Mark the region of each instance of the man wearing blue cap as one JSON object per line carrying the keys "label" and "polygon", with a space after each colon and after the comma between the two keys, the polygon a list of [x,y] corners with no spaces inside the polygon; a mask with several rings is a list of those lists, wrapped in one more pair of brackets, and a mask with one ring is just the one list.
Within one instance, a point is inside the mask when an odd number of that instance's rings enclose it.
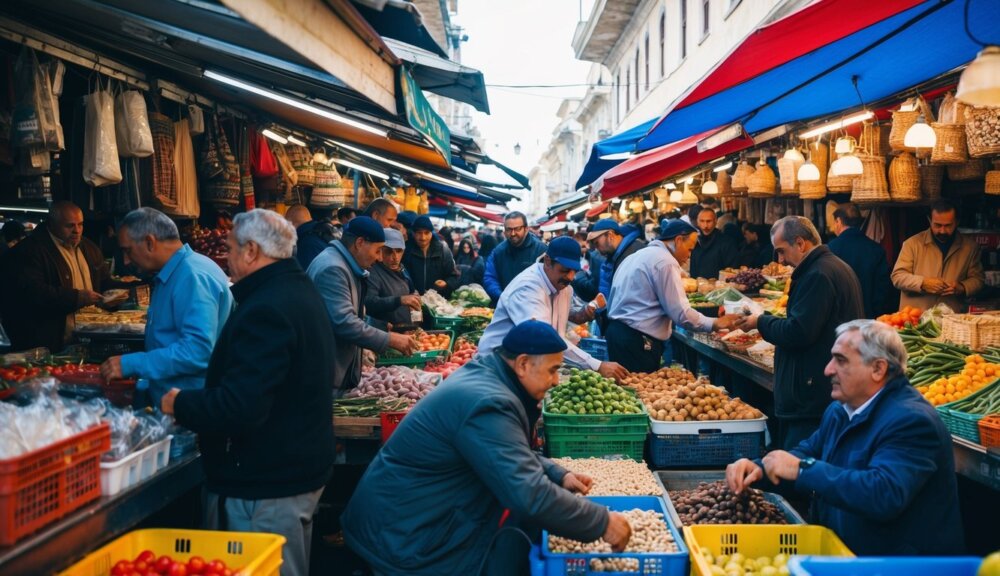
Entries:
{"label": "man wearing blue cap", "polygon": [[[598,289],[600,293],[609,296],[615,273],[625,259],[647,245],[640,231],[635,230],[624,232],[614,220],[609,218],[598,221],[588,234],[588,239],[606,259],[601,268]],[[597,319],[602,331],[607,330],[607,309],[599,311]]]}
{"label": "man wearing blue cap", "polygon": [[[594,302],[579,310],[571,312],[573,297],[572,282],[576,272],[581,269],[579,244],[572,237],[559,237],[550,242],[542,262],[534,264],[517,276],[511,284],[503,291],[491,322],[480,339],[478,353],[487,356],[498,347],[515,325],[531,319],[544,321],[560,334],[566,330],[568,321],[584,323],[592,320],[597,306]],[[587,369],[596,370],[606,377],[622,380],[628,375],[628,371],[615,362],[603,362],[594,358],[574,345],[567,342],[566,362]]]}
{"label": "man wearing blue cap", "polygon": [[[341,519],[346,543],[381,575],[431,575],[458,574],[500,576],[527,574],[528,542],[542,528],[564,537],[587,542],[603,538],[616,551],[623,550],[632,535],[626,518],[573,493],[587,494],[592,482],[588,476],[571,473],[531,450],[532,430],[540,414],[539,402],[548,390],[557,384],[566,343],[548,323],[528,320],[512,328],[497,349],[466,364],[423,399],[407,415],[368,468]],[[387,527],[387,513],[391,515],[391,529]]]}
{"label": "man wearing blue cap", "polygon": [[622,363],[630,371],[653,372],[659,368],[665,342],[670,338],[674,321],[687,329],[706,332],[731,327],[736,321],[735,315],[715,319],[706,317],[693,309],[688,302],[682,283],[681,265],[688,260],[698,238],[698,230],[682,220],[670,220],[661,225],[660,239],[651,242],[622,263],[616,274],[611,288],[607,337],[609,358]]}
{"label": "man wearing blue cap", "polygon": [[334,242],[314,259],[306,272],[316,285],[324,299],[329,317],[332,323],[337,343],[334,368],[334,386],[345,389],[355,388],[361,377],[361,349],[366,348],[380,353],[391,347],[407,356],[419,349],[419,343],[414,337],[380,330],[366,323],[366,308],[368,270],[381,259],[381,250],[386,240],[383,228],[368,216],[354,217],[345,227],[342,238]]}

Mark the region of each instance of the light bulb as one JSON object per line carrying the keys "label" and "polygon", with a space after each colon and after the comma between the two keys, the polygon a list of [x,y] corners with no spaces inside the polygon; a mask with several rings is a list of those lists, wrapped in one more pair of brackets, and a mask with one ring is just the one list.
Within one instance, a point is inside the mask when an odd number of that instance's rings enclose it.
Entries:
{"label": "light bulb", "polygon": [[653,201],[651,200],[644,200],[643,203],[647,211],[648,210],[652,210],[654,205]]}
{"label": "light bulb", "polygon": [[820,181],[820,175],[818,167],[809,160],[799,167],[797,175],[797,179],[804,182],[813,181]]}
{"label": "light bulb", "polygon": [[936,135],[931,127],[920,119],[917,123],[913,124],[907,131],[904,137],[904,146],[908,148],[933,148],[936,143]]}
{"label": "light bulb", "polygon": [[1000,46],[987,46],[967,67],[963,72],[960,78],[956,94],[957,99],[974,106],[1000,106]]}

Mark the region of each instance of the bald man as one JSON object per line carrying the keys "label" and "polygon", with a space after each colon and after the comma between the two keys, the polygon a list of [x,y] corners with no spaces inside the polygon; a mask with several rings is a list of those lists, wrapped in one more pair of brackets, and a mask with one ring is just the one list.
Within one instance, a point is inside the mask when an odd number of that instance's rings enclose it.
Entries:
{"label": "bald man", "polygon": [[295,257],[302,269],[306,270],[317,255],[324,250],[335,237],[330,223],[320,220],[313,220],[309,210],[305,205],[297,204],[288,208],[284,217],[296,228],[297,240],[295,251]]}
{"label": "bald man", "polygon": [[54,352],[60,351],[70,342],[74,326],[74,314],[78,309],[101,302],[101,292],[109,282],[109,272],[100,249],[91,241],[83,237],[83,213],[79,207],[69,201],[58,201],[51,206],[46,223],[22,242],[19,251],[18,299],[25,313],[19,321],[25,323],[13,331],[20,336],[19,341],[13,343],[15,349],[26,349],[43,345]]}

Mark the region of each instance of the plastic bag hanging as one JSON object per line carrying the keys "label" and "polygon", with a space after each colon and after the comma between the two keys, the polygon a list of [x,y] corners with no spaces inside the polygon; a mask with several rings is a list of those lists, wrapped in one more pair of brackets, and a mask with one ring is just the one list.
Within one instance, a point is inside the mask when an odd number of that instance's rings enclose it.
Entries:
{"label": "plastic bag hanging", "polygon": [[122,178],[115,132],[114,107],[113,97],[107,89],[102,89],[98,83],[97,89],[87,97],[86,102],[83,171],[83,178],[91,186],[98,187],[120,183]]}
{"label": "plastic bag hanging", "polygon": [[195,104],[189,104],[187,108],[189,120],[189,129],[191,136],[195,136],[203,134],[206,130],[203,112],[199,106]]}
{"label": "plastic bag hanging", "polygon": [[146,158],[154,153],[153,139],[149,123],[146,104],[142,94],[135,90],[123,92],[117,96],[115,104],[116,133],[120,155],[128,157]]}
{"label": "plastic bag hanging", "polygon": [[34,51],[27,47],[23,47],[15,65],[14,86],[17,97],[12,111],[11,126],[11,145],[15,147],[42,146],[49,150],[59,150],[60,140],[56,131],[49,77],[40,66]]}

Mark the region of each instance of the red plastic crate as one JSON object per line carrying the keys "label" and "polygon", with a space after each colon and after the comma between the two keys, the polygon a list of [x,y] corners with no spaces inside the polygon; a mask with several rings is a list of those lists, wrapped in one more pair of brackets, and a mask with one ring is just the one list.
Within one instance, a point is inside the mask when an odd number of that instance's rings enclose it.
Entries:
{"label": "red plastic crate", "polygon": [[69,385],[93,387],[100,389],[103,395],[113,404],[120,407],[128,407],[132,405],[137,382],[136,378],[119,378],[106,380],[99,374],[94,374],[80,373],[82,374],[63,375],[56,378],[61,382]]}
{"label": "red plastic crate", "polygon": [[388,440],[390,436],[395,430],[407,412],[403,411],[398,412],[384,412],[380,413],[381,433],[381,438],[382,444],[385,444]]}
{"label": "red plastic crate", "polygon": [[12,459],[0,460],[0,546],[12,545],[21,538],[74,510],[98,498],[101,494],[100,473],[101,454],[110,448],[110,427],[104,423],[56,443]]}

